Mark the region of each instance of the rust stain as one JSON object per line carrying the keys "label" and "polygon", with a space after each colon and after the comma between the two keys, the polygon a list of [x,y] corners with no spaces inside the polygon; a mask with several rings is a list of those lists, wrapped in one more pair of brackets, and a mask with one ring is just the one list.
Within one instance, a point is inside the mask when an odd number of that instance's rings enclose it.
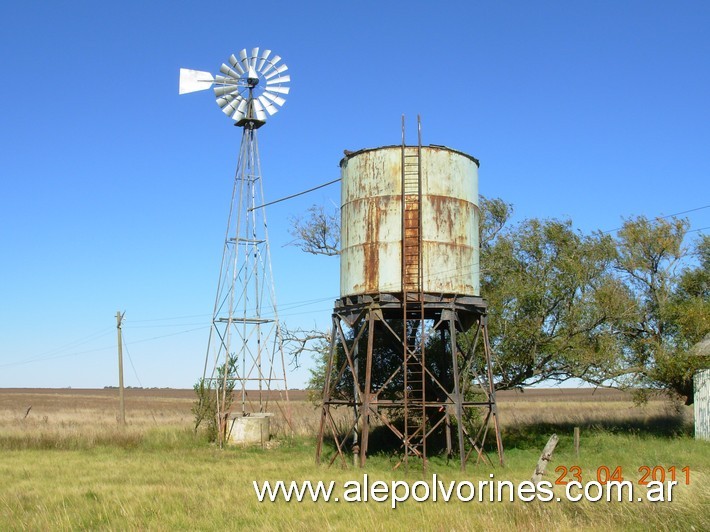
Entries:
{"label": "rust stain", "polygon": [[421,230],[419,217],[420,207],[417,196],[406,196],[404,203],[404,230],[403,255],[402,259],[403,263],[404,279],[403,281],[404,287],[407,291],[420,291],[419,277],[421,252],[420,245],[420,238]]}
{"label": "rust stain", "polygon": [[366,225],[366,235],[369,236],[364,246],[364,265],[365,290],[371,292],[377,292],[379,283],[379,257],[378,248],[379,222],[379,211],[376,198],[370,198],[367,204]]}
{"label": "rust stain", "polygon": [[477,224],[475,204],[462,199],[442,196],[428,195],[427,200],[432,212],[426,214],[425,223],[433,225],[433,231],[425,231],[425,234],[436,235],[433,239],[439,242],[447,242],[457,245],[469,246],[476,236],[471,234],[471,226],[475,227]]}
{"label": "rust stain", "polygon": [[478,163],[473,157],[448,148],[422,147],[422,196],[420,205],[418,193],[403,196],[401,174],[401,146],[362,150],[349,155],[341,161],[343,181],[343,251],[341,255],[341,289],[351,293],[372,293],[401,286],[408,291],[443,291],[455,293],[471,293],[477,285],[478,248],[477,231],[479,220],[475,197],[477,175],[468,162],[462,162],[461,155]]}

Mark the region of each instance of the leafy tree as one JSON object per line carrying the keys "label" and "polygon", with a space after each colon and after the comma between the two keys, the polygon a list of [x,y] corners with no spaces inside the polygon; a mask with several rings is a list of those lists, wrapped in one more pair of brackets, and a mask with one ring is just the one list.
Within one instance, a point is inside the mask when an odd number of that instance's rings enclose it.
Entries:
{"label": "leafy tree", "polygon": [[693,254],[698,262],[697,266],[685,269],[681,274],[676,288],[671,299],[670,315],[679,335],[686,339],[686,345],[690,345],[700,342],[710,329],[710,235],[703,235],[698,240]]}
{"label": "leafy tree", "polygon": [[512,205],[505,202],[499,198],[495,198],[489,199],[484,196],[479,196],[479,206],[481,213],[481,218],[479,226],[480,244],[482,250],[488,251],[497,236],[503,229],[513,212]]}
{"label": "leafy tree", "polygon": [[201,424],[205,421],[207,437],[210,442],[218,441],[220,423],[217,416],[218,408],[218,401],[221,401],[224,393],[225,401],[222,414],[225,420],[233,402],[233,394],[236,381],[232,378],[236,375],[237,356],[231,355],[227,367],[228,373],[225,386],[225,367],[221,364],[217,369],[217,378],[212,381],[202,378],[193,386],[197,398],[190,409],[195,417],[194,429],[196,433]]}
{"label": "leafy tree", "polygon": [[608,311],[618,299],[617,294],[622,289],[608,273],[609,266],[614,257],[614,246],[611,238],[603,235],[585,236],[574,230],[570,221],[531,219],[502,231],[482,252],[482,294],[488,300],[491,343],[496,362],[497,386],[502,389],[535,384],[546,380],[563,381],[573,377],[583,378],[595,374],[611,361],[617,340],[606,325]]}
{"label": "leafy tree", "polygon": [[195,420],[194,429],[195,433],[204,421],[207,427],[207,436],[209,441],[216,441],[217,435],[217,395],[204,378],[200,378],[197,383],[194,384],[193,388],[196,398],[191,408]]}
{"label": "leafy tree", "polygon": [[699,263],[697,267],[682,269],[691,251],[683,245],[689,222],[675,218],[650,220],[643,216],[634,219],[626,220],[616,239],[617,253],[615,268],[630,290],[629,312],[615,324],[622,338],[624,346],[622,357],[629,383],[638,387],[660,389],[685,398],[687,405],[693,401],[692,375],[704,364],[702,357],[694,356],[691,348],[710,331],[710,301],[709,295],[710,265],[710,238],[702,236],[696,248]]}

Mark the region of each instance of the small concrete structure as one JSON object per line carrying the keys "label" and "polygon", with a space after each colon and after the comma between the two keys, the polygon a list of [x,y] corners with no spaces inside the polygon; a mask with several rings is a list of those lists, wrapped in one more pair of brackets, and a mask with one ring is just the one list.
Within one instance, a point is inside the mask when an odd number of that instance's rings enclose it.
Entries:
{"label": "small concrete structure", "polygon": [[697,372],[694,376],[694,407],[695,429],[695,438],[710,441],[710,369],[705,369]]}
{"label": "small concrete structure", "polygon": [[231,416],[226,440],[228,444],[260,444],[262,445],[270,439],[270,420],[274,413],[253,413],[245,416],[238,414]]}

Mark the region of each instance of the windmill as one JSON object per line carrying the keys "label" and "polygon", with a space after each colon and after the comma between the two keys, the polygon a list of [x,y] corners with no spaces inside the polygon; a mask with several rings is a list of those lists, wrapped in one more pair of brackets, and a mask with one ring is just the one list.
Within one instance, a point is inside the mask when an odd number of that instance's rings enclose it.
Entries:
{"label": "windmill", "polygon": [[[257,131],[285,102],[284,96],[289,93],[290,75],[284,75],[288,68],[277,55],[254,48],[249,55],[245,48],[221,65],[218,76],[200,70],[180,69],[179,93],[184,94],[213,88],[217,103],[223,112],[243,130],[228,218],[223,253],[203,374],[203,383],[209,386],[217,398],[218,441],[222,446],[226,431],[229,413],[237,410],[236,418],[268,414],[270,405],[276,405],[290,425],[287,384],[281,330],[279,324],[272,269],[263,192],[257,137]],[[231,397],[240,404],[238,410],[232,403]],[[279,399],[285,399],[285,411]]]}
{"label": "windmill", "polygon": [[271,56],[271,50],[265,50],[259,55],[259,48],[254,48],[249,56],[244,48],[239,54],[239,59],[233,53],[229,59],[229,65],[224,63],[219,67],[222,74],[214,76],[208,72],[181,68],[180,73],[179,95],[208,89],[213,86],[217,103],[225,114],[235,120],[235,125],[249,129],[256,129],[266,123],[266,114],[272,117],[285,102],[283,95],[287,95],[290,89],[286,84],[290,82],[290,75],[282,75],[289,68],[284,64],[279,64],[282,58],[277,55]]}

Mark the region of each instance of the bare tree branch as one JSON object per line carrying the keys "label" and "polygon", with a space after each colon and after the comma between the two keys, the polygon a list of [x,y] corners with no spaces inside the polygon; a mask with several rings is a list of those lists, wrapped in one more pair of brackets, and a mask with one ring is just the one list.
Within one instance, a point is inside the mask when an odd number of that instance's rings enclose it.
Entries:
{"label": "bare tree branch", "polygon": [[303,251],[316,255],[337,256],[340,252],[340,216],[336,208],[328,213],[323,206],[313,204],[307,211],[306,216],[291,217],[292,228],[288,231],[296,238],[292,243]]}
{"label": "bare tree branch", "polygon": [[286,326],[282,325],[281,330],[281,335],[287,351],[293,361],[295,367],[299,367],[299,358],[303,353],[322,354],[325,345],[330,345],[331,339],[331,335],[330,331],[322,331],[315,329],[308,330],[300,328],[289,330]]}

